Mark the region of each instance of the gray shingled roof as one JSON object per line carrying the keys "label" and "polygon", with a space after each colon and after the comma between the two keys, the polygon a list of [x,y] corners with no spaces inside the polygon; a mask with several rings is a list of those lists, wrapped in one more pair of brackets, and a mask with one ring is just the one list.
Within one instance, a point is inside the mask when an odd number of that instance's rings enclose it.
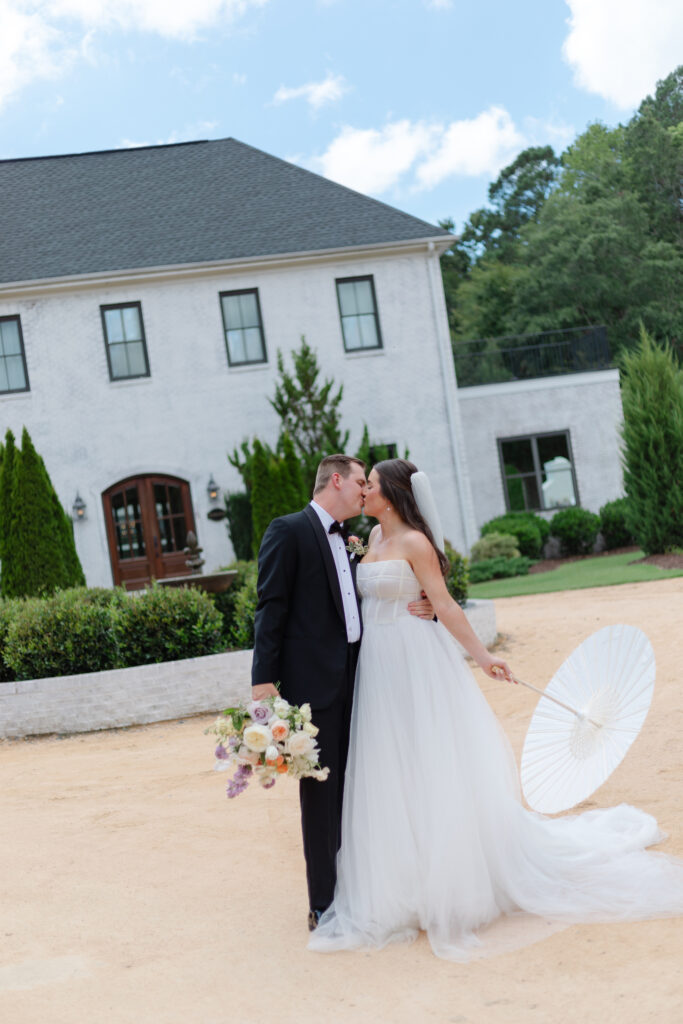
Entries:
{"label": "gray shingled roof", "polygon": [[85,274],[413,240],[449,235],[442,229],[228,137],[221,140],[50,157],[0,161],[0,283]]}

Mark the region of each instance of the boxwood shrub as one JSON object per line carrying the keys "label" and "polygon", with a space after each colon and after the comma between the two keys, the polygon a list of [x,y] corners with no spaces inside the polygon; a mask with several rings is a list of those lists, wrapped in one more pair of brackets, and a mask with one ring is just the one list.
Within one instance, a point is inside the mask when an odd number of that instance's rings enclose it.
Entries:
{"label": "boxwood shrub", "polygon": [[517,537],[517,546],[521,554],[531,559],[540,559],[543,545],[550,533],[550,528],[545,519],[532,513],[522,512],[512,512],[495,518],[484,524],[481,530],[482,538],[492,533],[507,534]]}
{"label": "boxwood shrub", "polygon": [[624,497],[607,503],[599,509],[600,523],[600,529],[607,549],[629,546],[635,543],[634,539],[627,524],[627,517],[629,505],[628,499]]}
{"label": "boxwood shrub", "polygon": [[517,558],[507,558],[501,557],[488,559],[473,563],[470,567],[470,582],[475,583],[484,582],[491,579],[511,577],[528,574],[532,561],[523,555]]}
{"label": "boxwood shrub", "polygon": [[517,546],[517,539],[515,535],[505,533],[489,532],[472,546],[470,553],[470,561],[474,563],[494,558],[520,558],[520,551]]}
{"label": "boxwood shrub", "polygon": [[450,563],[450,568],[446,580],[447,589],[455,601],[463,608],[467,602],[469,578],[469,560],[450,545],[447,539],[444,544],[444,551]]}
{"label": "boxwood shrub", "polygon": [[221,639],[222,617],[209,596],[201,590],[189,587],[175,588],[154,586],[137,596],[132,596],[116,609],[113,616],[119,653],[119,664],[124,667],[154,663],[199,656],[219,652],[225,646]]}
{"label": "boxwood shrub", "polygon": [[558,511],[553,518],[550,525],[552,535],[558,538],[560,542],[562,554],[566,556],[586,554],[592,551],[600,525],[600,517],[583,508],[575,507],[570,507]]}
{"label": "boxwood shrub", "polygon": [[6,666],[21,680],[98,671],[117,667],[117,639],[113,628],[111,606],[85,597],[83,587],[58,592],[50,598],[32,598],[16,603],[7,630],[3,656]]}
{"label": "boxwood shrub", "polygon": [[254,644],[254,618],[258,599],[257,594],[257,563],[253,561],[245,564],[241,579],[241,584],[237,587],[239,580],[235,580],[231,589],[235,588],[235,596],[231,623],[228,637],[230,646],[237,649],[251,649]]}

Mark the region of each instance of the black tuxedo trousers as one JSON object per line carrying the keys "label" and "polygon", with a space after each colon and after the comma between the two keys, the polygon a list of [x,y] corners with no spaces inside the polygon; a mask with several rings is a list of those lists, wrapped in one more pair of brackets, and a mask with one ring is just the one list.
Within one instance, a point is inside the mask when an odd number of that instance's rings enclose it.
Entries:
{"label": "black tuxedo trousers", "polygon": [[[300,782],[302,825],[310,908],[323,910],[332,902],[336,877],[336,856],[341,840],[341,820],[344,776],[348,747],[353,689],[359,643],[349,644],[338,578],[327,535],[315,511],[309,506],[301,512],[273,520],[265,533],[259,553],[258,592],[251,685],[279,682],[282,695],[293,704],[311,703],[314,724],[320,729],[318,738],[322,764],[331,770],[325,783],[308,778]],[[350,561],[351,577],[355,588],[355,561]]]}

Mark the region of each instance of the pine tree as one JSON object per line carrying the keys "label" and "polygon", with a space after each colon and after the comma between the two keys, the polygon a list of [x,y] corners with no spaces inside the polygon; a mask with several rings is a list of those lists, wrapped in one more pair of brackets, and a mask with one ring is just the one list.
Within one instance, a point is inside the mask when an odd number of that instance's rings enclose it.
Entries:
{"label": "pine tree", "polygon": [[279,439],[278,448],[280,456],[280,463],[281,497],[282,511],[278,514],[286,514],[300,510],[310,499],[311,494],[305,489],[303,480],[302,467],[291,438],[285,430]]}
{"label": "pine tree", "polygon": [[658,345],[641,326],[640,343],[636,350],[623,356],[622,400],[624,415],[622,434],[624,445],[623,458],[625,490],[629,501],[627,519],[630,530],[640,547],[648,554],[662,553],[683,546],[683,375],[669,345]]}
{"label": "pine tree", "polygon": [[272,454],[259,440],[255,438],[251,458],[251,472],[252,536],[253,554],[257,556],[263,535],[273,516],[273,491],[275,482],[271,468],[273,463]]}

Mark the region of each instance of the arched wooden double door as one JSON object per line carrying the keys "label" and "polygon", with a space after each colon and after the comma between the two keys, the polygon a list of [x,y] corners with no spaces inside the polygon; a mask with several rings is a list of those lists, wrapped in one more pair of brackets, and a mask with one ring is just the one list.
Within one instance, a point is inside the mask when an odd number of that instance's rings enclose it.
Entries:
{"label": "arched wooden double door", "polygon": [[102,494],[108,541],[115,585],[123,584],[129,590],[143,588],[153,579],[188,574],[184,552],[187,532],[195,530],[189,484],[179,478],[151,474],[128,478],[117,483]]}

